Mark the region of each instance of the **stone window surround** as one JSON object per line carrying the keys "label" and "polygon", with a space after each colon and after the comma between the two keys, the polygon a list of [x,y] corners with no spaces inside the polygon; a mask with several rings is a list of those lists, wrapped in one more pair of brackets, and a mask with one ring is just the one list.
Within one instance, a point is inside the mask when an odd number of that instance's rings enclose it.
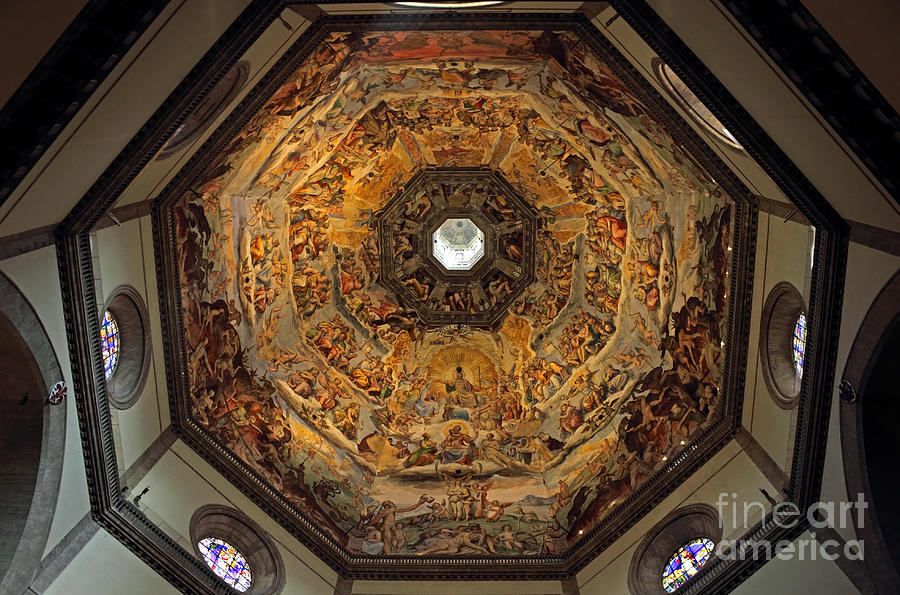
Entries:
{"label": "stone window surround", "polygon": [[637,547],[633,555],[628,574],[628,584],[630,592],[634,595],[668,595],[662,586],[663,570],[680,547],[698,538],[708,538],[717,544],[722,538],[722,529],[718,513],[715,508],[707,504],[693,504],[676,509],[653,527]]}
{"label": "stone window surround", "polygon": [[141,296],[135,289],[127,285],[121,285],[114,289],[106,301],[107,306],[106,310],[110,312],[118,327],[119,335],[119,344],[118,361],[112,375],[107,382],[107,393],[110,405],[121,410],[127,409],[134,405],[142,393],[149,372],[151,356],[151,348],[149,318],[147,309]]}
{"label": "stone window surround", "polygon": [[192,516],[189,529],[190,539],[196,555],[203,559],[197,545],[205,537],[215,537],[223,540],[233,546],[243,555],[249,566],[251,574],[251,586],[245,593],[249,595],[276,595],[283,590],[286,577],[283,561],[273,540],[253,521],[237,509],[219,505],[206,505],[197,509]]}
{"label": "stone window surround", "polygon": [[763,306],[759,339],[760,360],[765,382],[770,395],[778,406],[784,409],[792,409],[798,405],[801,385],[801,376],[794,363],[792,352],[793,339],[797,320],[800,314],[806,314],[806,307],[802,296],[795,286],[783,280],[772,288]]}

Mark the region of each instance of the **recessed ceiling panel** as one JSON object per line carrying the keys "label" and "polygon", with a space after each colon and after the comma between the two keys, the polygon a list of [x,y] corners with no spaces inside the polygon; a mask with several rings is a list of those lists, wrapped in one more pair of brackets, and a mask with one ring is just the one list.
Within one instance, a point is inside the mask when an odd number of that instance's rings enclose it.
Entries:
{"label": "recessed ceiling panel", "polygon": [[561,556],[642,492],[640,488],[692,457],[692,444],[720,421],[727,403],[723,388],[735,203],[671,134],[672,125],[646,104],[647,91],[629,88],[605,56],[573,30],[392,30],[385,28],[327,30],[233,138],[171,209],[182,322],[187,394],[177,395],[192,427],[231,454],[343,553],[368,559],[470,555],[494,559]]}

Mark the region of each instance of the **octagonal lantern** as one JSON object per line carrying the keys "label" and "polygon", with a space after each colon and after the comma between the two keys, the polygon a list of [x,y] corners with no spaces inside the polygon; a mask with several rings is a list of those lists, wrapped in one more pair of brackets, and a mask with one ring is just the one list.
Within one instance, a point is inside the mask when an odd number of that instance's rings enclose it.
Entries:
{"label": "octagonal lantern", "polygon": [[485,255],[485,235],[470,218],[447,218],[433,234],[432,252],[434,256],[442,266],[449,270],[469,270]]}
{"label": "octagonal lantern", "polygon": [[497,171],[480,168],[430,168],[417,173],[404,188],[388,201],[377,217],[381,281],[396,294],[406,309],[413,311],[424,326],[459,324],[477,327],[491,327],[501,322],[509,306],[533,280],[538,217],[535,211]]}

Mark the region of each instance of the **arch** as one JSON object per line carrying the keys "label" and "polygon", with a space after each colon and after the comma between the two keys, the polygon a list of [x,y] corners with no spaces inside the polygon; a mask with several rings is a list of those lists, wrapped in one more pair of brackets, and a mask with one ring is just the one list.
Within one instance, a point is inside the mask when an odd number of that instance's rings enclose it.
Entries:
{"label": "arch", "polygon": [[778,406],[785,409],[791,409],[797,406],[799,400],[801,384],[801,374],[795,365],[793,355],[793,340],[795,328],[800,315],[806,315],[805,303],[799,291],[790,283],[784,281],[775,285],[770,292],[764,304],[762,313],[759,344],[760,358],[764,379],[770,395]]}
{"label": "arch", "polygon": [[264,530],[243,513],[235,509],[218,505],[208,505],[198,508],[192,516],[190,523],[190,538],[196,554],[202,558],[198,543],[208,537],[218,538],[235,547],[245,558],[251,571],[252,579],[250,588],[243,592],[249,595],[274,595],[281,592],[284,586],[286,577],[283,561],[273,541]]}
{"label": "arch", "polygon": [[658,57],[654,57],[651,61],[651,66],[658,81],[668,95],[695,121],[711,134],[720,144],[742,152],[744,149],[711,111],[678,76],[675,72]]}
{"label": "arch", "polygon": [[149,372],[151,353],[149,318],[146,307],[139,293],[131,286],[123,285],[114,289],[107,301],[107,308],[117,324],[119,335],[118,361],[112,375],[107,381],[107,393],[110,404],[118,409],[126,409],[134,405],[141,394]]}
{"label": "arch", "polygon": [[628,574],[628,585],[632,595],[668,595],[662,585],[663,570],[680,548],[693,540],[700,538],[707,538],[718,544],[721,538],[722,530],[718,514],[715,508],[706,504],[693,504],[676,509],[653,527],[638,546],[632,558]]}
{"label": "arch", "polygon": [[[62,472],[66,425],[66,405],[53,406],[46,403],[47,396],[57,382],[63,381],[62,371],[49,338],[38,317],[25,297],[9,278],[0,272],[0,340],[6,344],[4,359],[11,357],[16,361],[4,361],[0,375],[7,375],[6,370],[14,370],[22,391],[28,391],[28,400],[23,395],[8,390],[4,396],[4,410],[16,412],[14,422],[21,425],[17,430],[17,439],[6,445],[4,451],[7,466],[3,474],[5,485],[16,484],[16,488],[0,491],[0,529],[4,538],[0,542],[0,592],[23,592],[36,574],[45,549],[56,507]],[[20,441],[33,431],[38,440]]]}
{"label": "arch", "polygon": [[239,92],[246,82],[249,75],[250,63],[246,61],[240,61],[233,66],[212,88],[187,115],[183,123],[175,131],[158,153],[154,159],[161,160],[167,158],[177,153],[203,133],[227,107]]}
{"label": "arch", "polygon": [[[840,432],[845,481],[849,500],[856,500],[861,493],[868,504],[863,523],[859,523],[856,515],[851,515],[858,538],[865,542],[864,562],[879,593],[894,593],[900,583],[900,552],[897,548],[900,541],[900,514],[891,500],[885,501],[885,491],[896,487],[896,466],[888,452],[881,456],[877,452],[886,441],[896,443],[896,426],[890,426],[897,418],[896,388],[888,385],[900,353],[900,270],[882,288],[866,314],[850,349],[840,385]],[[887,394],[890,398],[878,398]]]}

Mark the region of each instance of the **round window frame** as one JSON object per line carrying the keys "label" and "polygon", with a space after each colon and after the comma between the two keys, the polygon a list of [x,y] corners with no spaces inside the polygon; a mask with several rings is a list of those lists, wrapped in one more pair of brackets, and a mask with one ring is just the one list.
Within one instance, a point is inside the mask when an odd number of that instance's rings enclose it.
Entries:
{"label": "round window frame", "polygon": [[136,403],[142,393],[149,374],[152,348],[150,336],[149,314],[141,296],[132,286],[122,285],[112,291],[106,301],[106,309],[115,321],[118,328],[119,337],[118,360],[110,377],[106,381],[107,397],[111,406],[121,410],[128,409]]}
{"label": "round window frame", "polygon": [[191,543],[195,554],[204,567],[208,566],[198,546],[201,540],[208,537],[218,538],[229,544],[239,551],[247,562],[251,573],[251,583],[248,589],[242,592],[235,589],[219,577],[216,577],[233,592],[245,595],[277,595],[284,589],[286,574],[283,560],[274,542],[268,534],[246,515],[237,509],[219,505],[206,505],[197,509],[191,517],[189,532]]}
{"label": "round window frame", "polygon": [[[793,356],[793,341],[796,322],[801,314],[807,318],[807,343],[809,338],[809,321],[804,299],[797,288],[787,281],[781,281],[771,289],[763,307],[759,339],[759,355],[765,383],[772,399],[780,408],[788,410],[795,408],[798,404],[801,393],[802,377],[795,364]],[[804,370],[807,370],[808,362],[805,357]]]}
{"label": "round window frame", "polygon": [[[177,138],[180,127],[166,140],[162,147],[154,158],[156,160],[163,160],[176,154],[188,146],[209,128],[234,99],[245,85],[249,77],[250,63],[242,60],[238,62],[227,72],[226,76],[234,72],[231,84],[211,108],[207,110],[193,129],[181,138]],[[218,91],[218,87],[224,82],[220,79],[207,94],[199,99],[196,105],[192,106],[185,116],[185,120],[192,117],[197,110],[209,96]]]}
{"label": "round window frame", "polygon": [[[711,505],[701,503],[684,506],[673,511],[650,529],[633,554],[628,573],[628,588],[633,595],[671,595],[662,587],[662,574],[667,564],[679,549],[695,539],[710,539],[716,546],[706,564],[701,569],[700,573],[713,562],[712,558],[722,539],[722,526],[717,510]],[[699,575],[699,573],[673,592],[678,593]]]}
{"label": "round window frame", "polygon": [[[666,72],[666,69],[677,77],[678,75],[663,61],[659,57],[654,57],[651,62],[651,66],[658,83],[675,102],[683,110],[698,124],[706,131],[712,134],[719,143],[733,150],[745,153],[745,149],[737,141],[730,138],[724,134],[698,112],[691,104],[690,100],[684,96],[676,87]],[[725,128],[721,120],[690,88],[679,76],[679,81],[683,83],[694,96],[697,101],[706,108],[713,117]]]}

